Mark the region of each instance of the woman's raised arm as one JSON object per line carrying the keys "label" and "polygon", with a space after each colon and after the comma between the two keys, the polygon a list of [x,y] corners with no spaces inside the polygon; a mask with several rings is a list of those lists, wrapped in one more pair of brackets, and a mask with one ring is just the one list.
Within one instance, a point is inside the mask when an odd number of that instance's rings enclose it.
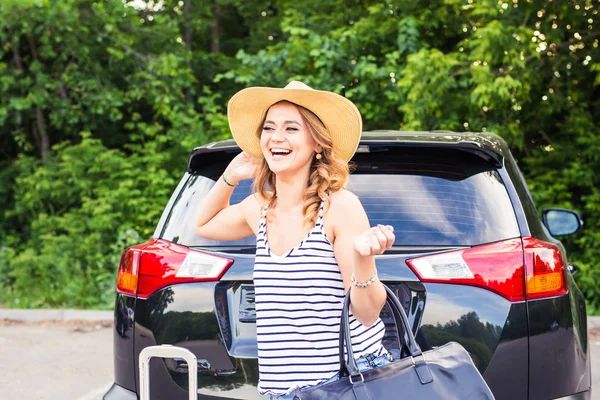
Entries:
{"label": "woman's raised arm", "polygon": [[[365,326],[370,326],[376,321],[385,303],[387,295],[383,286],[378,279],[374,256],[382,253],[393,245],[395,238],[392,226],[380,226],[370,227],[367,215],[359,199],[352,192],[341,190],[330,195],[331,205],[330,210],[334,233],[334,253],[337,260],[346,290],[352,286],[356,286],[351,293],[351,310],[358,321]],[[353,218],[347,218],[350,214]]]}
{"label": "woman's raised arm", "polygon": [[241,203],[231,206],[229,203],[231,195],[235,187],[240,181],[254,178],[256,171],[255,161],[244,153],[240,153],[230,163],[223,174],[217,181],[200,204],[196,219],[196,233],[203,238],[217,240],[237,240],[252,235],[253,231],[247,219],[248,213],[255,201],[250,195]]}

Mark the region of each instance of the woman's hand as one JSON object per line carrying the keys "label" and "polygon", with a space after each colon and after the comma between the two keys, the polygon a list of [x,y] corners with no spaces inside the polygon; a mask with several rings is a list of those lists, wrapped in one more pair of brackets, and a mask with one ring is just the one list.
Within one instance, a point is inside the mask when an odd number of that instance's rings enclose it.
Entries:
{"label": "woman's hand", "polygon": [[366,230],[362,234],[355,238],[353,245],[356,252],[362,256],[369,256],[381,254],[388,249],[394,244],[395,238],[393,231],[393,226],[387,225],[377,225]]}
{"label": "woman's hand", "polygon": [[233,185],[237,185],[240,181],[254,178],[256,175],[257,161],[247,154],[245,152],[241,152],[231,161],[224,172],[225,177],[227,181]]}

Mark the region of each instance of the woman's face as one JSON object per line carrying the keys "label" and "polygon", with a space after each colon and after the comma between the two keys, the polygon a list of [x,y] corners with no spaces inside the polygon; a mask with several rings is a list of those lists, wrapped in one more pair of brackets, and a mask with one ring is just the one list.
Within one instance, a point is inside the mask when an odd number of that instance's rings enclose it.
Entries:
{"label": "woman's face", "polygon": [[271,106],[267,113],[260,138],[261,149],[271,171],[276,174],[283,172],[289,172],[294,173],[304,168],[309,169],[310,165],[315,154],[320,148],[314,140],[296,106],[290,103],[283,102]]}

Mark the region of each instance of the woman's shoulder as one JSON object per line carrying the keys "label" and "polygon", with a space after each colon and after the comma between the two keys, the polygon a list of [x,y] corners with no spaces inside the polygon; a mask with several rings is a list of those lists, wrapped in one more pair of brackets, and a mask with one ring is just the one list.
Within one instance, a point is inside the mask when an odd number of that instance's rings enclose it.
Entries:
{"label": "woman's shoulder", "polygon": [[344,231],[353,220],[360,219],[365,216],[365,211],[358,197],[350,191],[345,189],[340,189],[340,190],[330,193],[328,205],[329,207],[326,217],[325,225],[331,229],[330,238],[335,242],[338,233]]}
{"label": "woman's shoulder", "polygon": [[341,189],[334,192],[330,193],[329,198],[329,208],[333,213],[349,215],[345,213],[356,211],[362,209],[362,205],[359,198],[352,192],[346,189]]}
{"label": "woman's shoulder", "polygon": [[267,205],[268,199],[265,198],[258,193],[253,193],[249,195],[240,203],[245,220],[256,235],[258,228],[263,208]]}
{"label": "woman's shoulder", "polygon": [[[252,193],[247,196],[241,203],[246,211],[253,212],[258,211],[260,212],[268,203],[270,199],[263,197],[260,193],[256,192],[257,193]],[[267,193],[268,196],[271,193]]]}

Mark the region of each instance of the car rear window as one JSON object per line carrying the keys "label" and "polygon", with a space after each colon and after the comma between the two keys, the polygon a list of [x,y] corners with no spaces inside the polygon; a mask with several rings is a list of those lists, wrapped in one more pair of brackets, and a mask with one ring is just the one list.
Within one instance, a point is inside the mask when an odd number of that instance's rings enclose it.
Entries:
{"label": "car rear window", "polygon": [[[397,149],[381,149],[373,148],[371,153],[358,153],[353,160],[353,171],[347,188],[359,197],[372,224],[393,224],[396,236],[395,246],[469,246],[492,242],[520,236],[514,212],[504,184],[498,172],[492,165],[475,155],[459,150],[430,148],[420,149],[401,148]],[[255,236],[235,241],[217,241],[201,238],[195,233],[194,224],[197,207],[226,166],[232,155],[199,170],[189,177],[172,208],[163,230],[162,238],[188,246],[211,247],[254,247]],[[238,203],[251,193],[251,181],[241,182],[233,193],[230,204]]]}

